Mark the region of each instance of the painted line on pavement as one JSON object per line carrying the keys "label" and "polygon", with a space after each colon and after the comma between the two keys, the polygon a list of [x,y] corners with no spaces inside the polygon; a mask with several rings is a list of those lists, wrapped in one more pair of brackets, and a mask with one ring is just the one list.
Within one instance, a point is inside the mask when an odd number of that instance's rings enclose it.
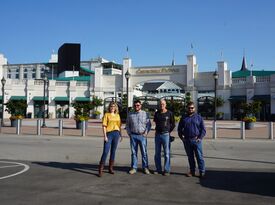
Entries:
{"label": "painted line on pavement", "polygon": [[22,166],[23,168],[22,170],[13,174],[8,175],[6,176],[0,177],[0,180],[3,179],[9,178],[15,176],[16,176],[25,172],[29,170],[30,167],[27,165],[22,163],[16,162],[0,161],[0,163],[13,164],[15,165],[8,166],[4,166],[0,167],[1,168],[6,168],[15,167]]}

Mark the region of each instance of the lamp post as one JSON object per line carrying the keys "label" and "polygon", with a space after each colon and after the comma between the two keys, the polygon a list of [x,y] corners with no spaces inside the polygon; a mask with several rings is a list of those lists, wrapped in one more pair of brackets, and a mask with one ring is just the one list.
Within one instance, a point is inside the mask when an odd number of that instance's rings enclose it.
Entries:
{"label": "lamp post", "polygon": [[43,98],[43,121],[42,126],[43,128],[47,127],[45,122],[45,118],[46,108],[45,109],[46,103],[46,88],[47,78],[46,73],[44,73],[43,80],[44,87]]}
{"label": "lamp post", "polygon": [[6,79],[4,77],[1,79],[2,87],[2,110],[1,123],[1,127],[5,126],[4,125],[4,87],[6,83]]}
{"label": "lamp post", "polygon": [[126,88],[127,102],[127,108],[126,109],[127,115],[128,117],[128,112],[129,102],[128,97],[129,99],[129,82],[130,74],[128,70],[127,70],[125,74],[126,82]]}
{"label": "lamp post", "polygon": [[214,95],[214,121],[216,121],[217,109],[217,98],[216,100],[217,96],[217,81],[219,76],[218,75],[217,71],[216,70],[213,74],[214,80],[214,84],[215,82],[214,87],[215,92]]}

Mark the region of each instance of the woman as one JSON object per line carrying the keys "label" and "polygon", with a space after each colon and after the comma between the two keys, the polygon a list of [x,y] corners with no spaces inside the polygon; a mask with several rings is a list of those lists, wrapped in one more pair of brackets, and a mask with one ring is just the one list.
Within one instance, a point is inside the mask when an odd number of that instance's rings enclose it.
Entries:
{"label": "woman", "polygon": [[113,168],[115,156],[116,149],[119,141],[120,136],[122,141],[121,130],[121,120],[120,118],[117,104],[114,102],[110,102],[108,109],[108,112],[104,114],[102,125],[103,128],[104,144],[103,152],[101,158],[99,166],[99,172],[98,174],[100,178],[102,176],[105,163],[108,154],[110,149],[111,149],[110,157],[109,162],[109,172],[110,174],[114,174]]}

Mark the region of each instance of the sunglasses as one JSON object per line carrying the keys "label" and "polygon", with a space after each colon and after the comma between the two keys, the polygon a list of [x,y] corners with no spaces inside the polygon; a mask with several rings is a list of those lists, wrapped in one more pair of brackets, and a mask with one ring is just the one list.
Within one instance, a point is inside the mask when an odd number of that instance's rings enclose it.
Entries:
{"label": "sunglasses", "polygon": [[136,104],[133,106],[137,107],[142,106],[140,104]]}
{"label": "sunglasses", "polygon": [[194,109],[194,107],[188,107],[188,109]]}

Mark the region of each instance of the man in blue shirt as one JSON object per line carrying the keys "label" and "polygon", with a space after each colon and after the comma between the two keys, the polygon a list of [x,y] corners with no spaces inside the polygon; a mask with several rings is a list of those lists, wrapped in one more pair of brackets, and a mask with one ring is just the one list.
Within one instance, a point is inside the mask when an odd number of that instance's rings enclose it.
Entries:
{"label": "man in blue shirt", "polygon": [[146,174],[150,174],[148,162],[147,145],[147,136],[151,128],[151,124],[150,119],[148,113],[140,109],[142,108],[141,101],[137,100],[135,100],[134,105],[134,112],[130,112],[128,115],[126,123],[126,127],[127,133],[128,134],[130,138],[131,154],[131,168],[129,172],[129,174],[134,174],[137,172],[138,160],[138,146],[140,146],[142,158],[142,164],[143,172]]}
{"label": "man in blue shirt", "polygon": [[204,124],[204,122],[201,116],[195,112],[195,107],[193,102],[189,102],[187,105],[187,114],[183,114],[179,123],[178,130],[178,135],[183,142],[186,153],[188,157],[189,167],[190,167],[190,171],[187,175],[187,177],[190,177],[195,176],[196,167],[195,160],[195,156],[197,161],[197,162],[200,175],[199,175],[202,179],[205,175],[205,164],[203,156],[202,145],[202,140],[203,138],[206,134],[206,130]]}

